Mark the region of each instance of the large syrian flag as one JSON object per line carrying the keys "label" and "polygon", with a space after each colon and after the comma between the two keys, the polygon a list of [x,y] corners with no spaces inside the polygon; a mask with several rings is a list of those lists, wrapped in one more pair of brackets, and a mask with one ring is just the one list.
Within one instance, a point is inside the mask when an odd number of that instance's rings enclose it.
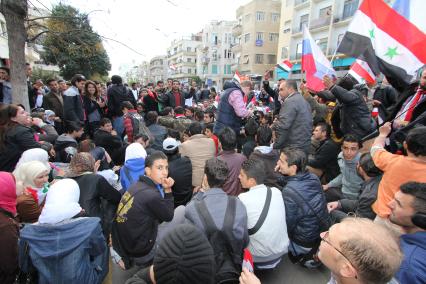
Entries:
{"label": "large syrian flag", "polygon": [[338,48],[338,52],[366,61],[372,70],[376,75],[382,72],[390,81],[408,84],[416,73],[416,71],[426,63],[426,38],[425,31],[426,21],[424,16],[425,0],[397,0],[393,8],[391,7],[382,0],[364,0],[355,15],[341,43]]}

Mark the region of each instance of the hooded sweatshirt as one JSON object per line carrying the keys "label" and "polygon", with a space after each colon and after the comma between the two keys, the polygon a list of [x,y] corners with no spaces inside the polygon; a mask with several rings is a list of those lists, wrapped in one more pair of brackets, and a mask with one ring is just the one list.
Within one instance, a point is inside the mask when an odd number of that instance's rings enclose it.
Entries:
{"label": "hooded sweatshirt", "polygon": [[342,193],[344,198],[351,199],[357,199],[361,189],[363,183],[363,179],[358,175],[356,167],[359,161],[361,154],[359,153],[351,160],[345,160],[342,151],[338,156],[338,164],[340,168],[340,174],[335,178],[328,183],[329,187],[341,187]]}
{"label": "hooded sweatshirt", "polygon": [[120,173],[120,180],[123,190],[123,191],[127,191],[130,186],[139,180],[139,177],[144,175],[145,163],[145,159],[147,155],[146,151],[140,143],[132,143],[126,148],[125,161],[125,165],[121,168]]}
{"label": "hooded sweatshirt", "polygon": [[400,284],[408,284],[425,283],[426,275],[426,231],[410,234],[406,234],[401,236],[400,244],[404,257],[399,270],[396,274],[396,277]]}

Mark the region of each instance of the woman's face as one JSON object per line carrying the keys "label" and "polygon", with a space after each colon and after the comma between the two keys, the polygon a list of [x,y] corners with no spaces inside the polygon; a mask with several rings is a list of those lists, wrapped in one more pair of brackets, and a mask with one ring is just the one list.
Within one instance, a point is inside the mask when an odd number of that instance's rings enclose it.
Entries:
{"label": "woman's face", "polygon": [[24,125],[28,125],[30,119],[29,115],[22,107],[18,107],[18,110],[16,116],[11,118],[11,120],[19,124]]}
{"label": "woman's face", "polygon": [[34,180],[34,184],[36,187],[37,188],[42,188],[44,184],[48,182],[49,174],[49,173],[46,169],[46,171],[38,175]]}
{"label": "woman's face", "polygon": [[89,94],[90,95],[94,95],[96,91],[96,86],[92,84],[90,84],[87,86],[87,90]]}

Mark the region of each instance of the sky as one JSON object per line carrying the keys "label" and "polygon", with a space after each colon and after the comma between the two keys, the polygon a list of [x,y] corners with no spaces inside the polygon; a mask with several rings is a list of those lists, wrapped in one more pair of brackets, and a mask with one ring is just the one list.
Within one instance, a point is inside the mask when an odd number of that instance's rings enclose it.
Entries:
{"label": "sky", "polygon": [[130,49],[119,43],[109,40],[103,39],[104,46],[109,56],[112,67],[110,74],[123,74],[129,69],[145,60],[149,60],[153,57],[159,55],[165,55],[167,48],[173,39],[201,31],[206,24],[213,20],[235,20],[236,8],[251,1],[249,0],[29,0],[30,5],[46,9],[60,2],[76,7],[82,12],[89,13],[90,22],[94,30],[102,36],[116,40],[127,45]]}

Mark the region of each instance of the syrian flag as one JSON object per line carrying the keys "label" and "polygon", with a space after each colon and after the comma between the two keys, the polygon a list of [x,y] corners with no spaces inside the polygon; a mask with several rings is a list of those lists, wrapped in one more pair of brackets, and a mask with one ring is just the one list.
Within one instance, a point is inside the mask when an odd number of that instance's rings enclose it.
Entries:
{"label": "syrian flag", "polygon": [[235,73],[233,77],[233,80],[238,81],[236,82],[241,83],[241,76],[239,72],[237,71],[235,71]]}
{"label": "syrian flag", "polygon": [[363,61],[364,60],[357,59],[353,64],[348,72],[351,76],[355,78],[359,83],[363,83],[365,82],[371,84],[375,83],[375,77],[376,77],[372,70],[370,68],[367,62]]}
{"label": "syrian flag", "polygon": [[386,76],[388,80],[396,83],[400,86],[408,84],[416,73],[416,71],[426,63],[426,47],[425,49],[426,37],[425,33],[426,27],[426,21],[424,17],[424,0],[397,0],[393,8],[391,7],[382,0],[364,0],[355,15],[337,51],[356,58],[360,58],[367,62],[371,69],[376,75],[381,72]]}
{"label": "syrian flag", "polygon": [[276,65],[276,67],[286,72],[290,72],[293,66],[293,65],[289,60],[285,60],[281,63]]}
{"label": "syrian flag", "polygon": [[322,91],[325,87],[322,80],[325,75],[332,76],[336,76],[336,73],[328,59],[325,56],[315,42],[309,32],[308,28],[304,24],[303,29],[302,56],[302,71],[304,71],[306,76],[306,86],[310,89],[314,91]]}

